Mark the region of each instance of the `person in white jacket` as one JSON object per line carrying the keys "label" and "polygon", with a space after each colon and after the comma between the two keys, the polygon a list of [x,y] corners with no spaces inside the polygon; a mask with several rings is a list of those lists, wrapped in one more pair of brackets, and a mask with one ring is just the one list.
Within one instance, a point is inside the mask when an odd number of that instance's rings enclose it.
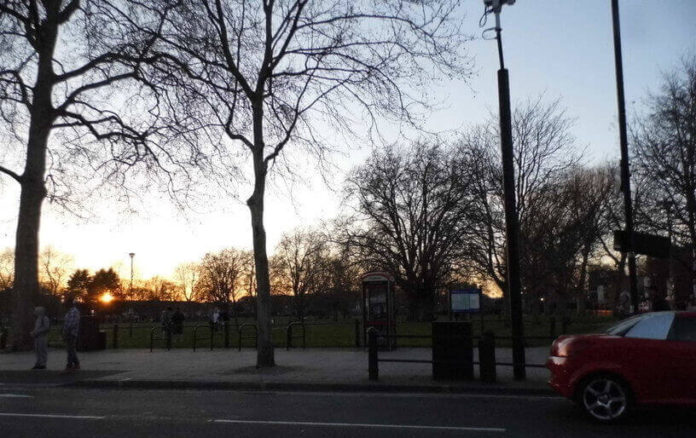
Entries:
{"label": "person in white jacket", "polygon": [[48,349],[47,336],[50,329],[50,322],[44,307],[39,306],[34,308],[34,314],[36,318],[34,329],[30,333],[34,339],[34,343],[36,356],[36,363],[32,369],[46,369],[47,357]]}

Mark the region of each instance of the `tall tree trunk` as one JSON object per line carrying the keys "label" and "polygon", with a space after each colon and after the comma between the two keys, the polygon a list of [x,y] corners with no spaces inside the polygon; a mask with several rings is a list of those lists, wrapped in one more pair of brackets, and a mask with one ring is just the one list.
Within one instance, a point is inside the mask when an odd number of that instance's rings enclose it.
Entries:
{"label": "tall tree trunk", "polygon": [[[45,143],[42,151],[34,151],[43,148],[30,140],[26,170],[21,187],[20,204],[16,236],[15,257],[15,278],[13,290],[14,310],[12,324],[10,346],[12,350],[29,349],[33,343],[29,333],[32,329],[32,305],[36,303],[39,296],[38,264],[39,242],[39,233],[42,203],[45,196],[45,190],[43,180],[42,162],[45,162]],[[30,173],[36,176],[29,177]]]}
{"label": "tall tree trunk", "polygon": [[253,243],[257,285],[257,367],[271,367],[275,365],[274,356],[274,350],[271,337],[271,306],[269,268],[266,246],[266,234],[263,221],[264,207],[265,185],[267,173],[267,166],[264,160],[263,122],[262,101],[254,105],[253,122],[254,126],[254,146],[253,157],[255,182],[252,196],[248,199],[247,204],[250,210],[253,235]]}
{"label": "tall tree trunk", "polygon": [[25,168],[21,177],[20,202],[16,235],[15,256],[15,279],[13,289],[13,315],[10,339],[10,348],[15,350],[31,348],[32,340],[29,334],[32,328],[32,305],[36,303],[39,293],[38,259],[39,253],[39,237],[42,203],[46,196],[45,179],[47,144],[55,116],[51,100],[54,77],[52,65],[58,29],[57,18],[49,10],[49,16],[42,26],[39,41],[41,45],[38,51],[39,60],[32,104],[30,111],[30,121]]}

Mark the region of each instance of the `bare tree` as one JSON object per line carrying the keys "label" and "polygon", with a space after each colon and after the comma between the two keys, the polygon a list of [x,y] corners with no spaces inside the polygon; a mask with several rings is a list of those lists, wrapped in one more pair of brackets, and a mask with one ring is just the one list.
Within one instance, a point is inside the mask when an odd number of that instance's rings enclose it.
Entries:
{"label": "bare tree", "polygon": [[177,284],[167,279],[157,276],[155,276],[144,282],[143,287],[147,292],[146,293],[145,300],[160,301],[175,301],[180,290]]}
{"label": "bare tree", "polygon": [[[14,170],[8,165],[0,164],[0,173],[18,183],[20,187],[20,201],[17,225],[15,256],[14,310],[10,344],[13,349],[30,346],[31,302],[39,292],[38,239],[43,201],[58,187],[62,166],[72,159],[81,159],[96,166],[97,148],[83,147],[94,141],[104,146],[113,166],[102,171],[107,173],[148,158],[154,164],[152,147],[145,140],[150,133],[154,112],[147,112],[146,93],[134,93],[127,107],[144,109],[138,117],[115,113],[119,102],[126,98],[110,96],[108,90],[125,90],[140,79],[141,66],[154,60],[149,54],[153,39],[133,31],[124,31],[126,26],[132,30],[137,2],[117,2],[66,0],[0,0],[0,76],[0,117],[11,128],[14,136],[25,147],[23,171]],[[60,149],[51,140],[55,130],[61,134]],[[54,171],[46,173],[51,165]]]}
{"label": "bare tree", "polygon": [[468,170],[464,159],[455,158],[454,150],[442,147],[417,144],[407,150],[391,149],[376,153],[354,172],[347,181],[347,197],[354,199],[357,204],[353,226],[346,229],[346,239],[371,265],[385,270],[395,275],[396,281],[409,297],[410,318],[427,319],[432,317],[437,290],[443,287],[451,272],[469,232],[469,204],[473,201]]}
{"label": "bare tree", "polygon": [[275,251],[274,259],[276,266],[274,270],[274,279],[290,290],[294,298],[296,314],[300,321],[304,321],[306,309],[306,296],[319,291],[323,285],[328,262],[328,247],[326,237],[321,232],[305,229],[297,229],[292,232],[283,235]]}
{"label": "bare tree", "polygon": [[236,305],[237,301],[240,296],[239,287],[242,276],[244,256],[242,251],[234,249],[226,249],[216,253],[210,253],[206,254],[200,263],[201,271],[201,275],[199,281],[199,286],[204,294],[205,298],[209,301],[221,304],[226,307],[231,303],[234,317],[237,321]]}
{"label": "bare tree", "polygon": [[[637,217],[652,231],[665,232],[669,230],[675,242],[692,248],[692,259],[696,261],[696,57],[685,58],[679,69],[665,76],[659,93],[649,96],[647,113],[638,118],[632,130],[632,139],[634,146],[634,171],[638,179],[643,196],[637,191],[636,196],[641,208],[636,208]],[[696,265],[693,261],[692,281],[696,282]],[[695,285],[692,293],[696,293]]]}
{"label": "bare tree", "polygon": [[[378,135],[377,124],[380,119],[389,118],[416,124],[418,113],[427,101],[422,83],[441,75],[467,77],[471,66],[462,62],[458,51],[467,38],[460,31],[460,17],[456,16],[458,0],[436,0],[425,2],[402,0],[368,1],[334,0],[327,2],[311,0],[196,0],[180,3],[167,20],[156,50],[167,53],[170,61],[153,73],[170,81],[174,66],[180,73],[176,94],[182,103],[175,109],[178,119],[203,121],[205,126],[225,133],[219,148],[241,147],[231,155],[248,157],[253,174],[253,190],[246,203],[250,209],[257,282],[258,366],[274,366],[274,356],[271,338],[270,283],[264,219],[264,202],[269,170],[289,144],[321,159],[344,136],[359,133]],[[160,0],[158,4],[169,5],[169,0]]]}
{"label": "bare tree", "polygon": [[591,260],[600,254],[601,244],[601,237],[609,232],[605,226],[604,217],[607,200],[617,188],[612,183],[611,174],[607,174],[606,168],[590,169],[577,166],[561,176],[536,194],[534,203],[528,204],[530,220],[526,222],[523,232],[522,278],[526,295],[530,300],[544,298],[548,301],[556,303],[561,316],[566,316],[567,303],[575,298],[582,306],[586,289],[588,266]]}
{"label": "bare tree", "polygon": [[196,286],[199,281],[201,268],[197,263],[191,262],[179,264],[176,268],[174,275],[176,280],[180,286],[183,297],[187,302],[195,301],[199,298],[197,293],[198,291]]}
{"label": "bare tree", "polygon": [[[519,217],[523,264],[525,256],[530,256],[534,247],[528,243],[528,237],[542,220],[552,220],[548,203],[554,200],[553,196],[556,186],[579,161],[580,156],[575,150],[574,142],[569,132],[571,123],[557,100],[546,104],[542,98],[528,101],[513,112],[513,136],[517,207]],[[468,242],[469,259],[467,265],[473,274],[493,280],[502,291],[506,291],[505,238],[505,228],[501,162],[499,156],[498,120],[492,119],[484,125],[475,128],[462,136],[460,147],[461,153],[470,156],[469,167],[474,182],[476,202],[471,205],[475,226]],[[560,206],[556,213],[562,213],[564,207]],[[530,259],[528,266],[534,266]]]}
{"label": "bare tree", "polygon": [[40,281],[51,294],[57,296],[60,294],[61,290],[66,284],[69,272],[72,272],[74,261],[72,256],[61,253],[54,248],[50,246],[40,252],[39,261],[41,270],[40,275]]}

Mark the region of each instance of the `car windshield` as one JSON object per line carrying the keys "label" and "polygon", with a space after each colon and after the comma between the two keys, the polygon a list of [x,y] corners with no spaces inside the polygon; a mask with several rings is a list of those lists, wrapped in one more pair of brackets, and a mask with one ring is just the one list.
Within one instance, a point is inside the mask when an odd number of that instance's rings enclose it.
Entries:
{"label": "car windshield", "polygon": [[621,321],[612,326],[606,330],[606,334],[618,336],[622,336],[636,324],[640,321],[644,319],[649,314],[642,314]]}

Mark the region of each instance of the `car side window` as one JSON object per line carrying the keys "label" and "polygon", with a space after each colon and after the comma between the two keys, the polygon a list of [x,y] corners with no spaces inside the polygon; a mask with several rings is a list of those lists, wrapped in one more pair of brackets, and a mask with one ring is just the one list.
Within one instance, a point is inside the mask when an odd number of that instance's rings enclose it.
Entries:
{"label": "car side window", "polygon": [[669,333],[674,319],[674,313],[655,313],[644,318],[634,325],[631,329],[626,332],[625,337],[632,338],[637,338],[663,340],[667,339]]}
{"label": "car side window", "polygon": [[671,337],[672,340],[681,341],[696,342],[696,318],[683,317],[679,318],[679,317],[675,319]]}

